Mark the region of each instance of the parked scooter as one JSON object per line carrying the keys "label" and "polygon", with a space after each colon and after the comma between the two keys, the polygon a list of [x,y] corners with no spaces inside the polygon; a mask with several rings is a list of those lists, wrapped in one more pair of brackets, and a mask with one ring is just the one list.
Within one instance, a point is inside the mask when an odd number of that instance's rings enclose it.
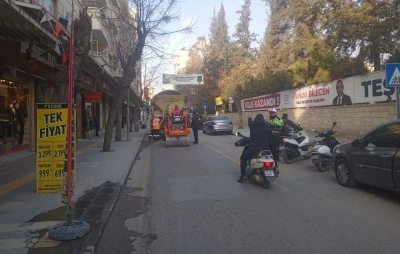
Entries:
{"label": "parked scooter", "polygon": [[283,137],[283,142],[280,147],[280,153],[287,164],[291,164],[292,163],[297,159],[301,157],[308,159],[310,158],[307,153],[309,149],[309,144],[310,140],[308,134],[299,125],[297,126],[299,126],[295,132],[291,132],[289,136],[287,137]]}
{"label": "parked scooter", "polygon": [[330,168],[332,164],[333,151],[336,146],[340,144],[337,140],[333,135],[335,134],[334,127],[336,126],[336,122],[333,122],[331,129],[325,130],[320,132],[314,129],[312,131],[317,133],[316,138],[324,138],[313,146],[309,148],[308,154],[311,158],[313,164],[317,167],[320,172],[324,172]]}
{"label": "parked scooter", "polygon": [[[276,179],[275,162],[273,158],[272,154],[270,150],[264,150],[256,154],[252,159],[247,161],[246,172],[246,176],[251,182],[256,183],[262,185],[265,189],[269,188],[271,183]],[[239,131],[235,135],[242,138],[235,142],[235,146],[248,146],[250,142],[250,138],[242,135]]]}

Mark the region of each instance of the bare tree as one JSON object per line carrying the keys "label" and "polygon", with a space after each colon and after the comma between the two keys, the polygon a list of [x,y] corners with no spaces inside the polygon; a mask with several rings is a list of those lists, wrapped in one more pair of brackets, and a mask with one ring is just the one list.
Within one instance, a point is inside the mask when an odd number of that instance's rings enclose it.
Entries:
{"label": "bare tree", "polygon": [[[148,48],[155,54],[161,56],[165,54],[162,45],[167,36],[175,33],[186,32],[190,32],[193,24],[183,28],[175,30],[169,30],[166,26],[172,22],[179,20],[178,0],[131,0],[125,1],[113,0],[115,19],[114,25],[117,25],[118,32],[113,35],[113,46],[117,57],[120,62],[122,69],[122,76],[120,80],[118,89],[116,89],[108,117],[103,146],[103,151],[110,151],[111,145],[113,127],[116,117],[121,105],[126,90],[139,75],[136,68],[142,57],[144,48]],[[139,105],[139,101],[135,104]]]}
{"label": "bare tree", "polygon": [[164,59],[156,58],[158,59],[146,58],[148,59],[144,59],[142,64],[143,68],[142,72],[143,88],[140,92],[140,96],[142,99],[143,93],[143,89],[147,88],[146,87],[150,88],[150,85],[157,80],[158,71],[164,62]]}

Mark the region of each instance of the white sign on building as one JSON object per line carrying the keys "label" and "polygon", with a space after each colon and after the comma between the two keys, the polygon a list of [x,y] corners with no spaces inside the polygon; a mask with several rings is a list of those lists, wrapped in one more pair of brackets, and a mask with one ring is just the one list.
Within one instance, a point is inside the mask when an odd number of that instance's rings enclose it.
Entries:
{"label": "white sign on building", "polygon": [[385,71],[378,71],[380,72],[369,73],[365,75],[360,75],[334,81],[324,84],[307,86],[300,89],[295,89],[279,92],[275,94],[266,95],[245,99],[241,101],[243,111],[253,111],[266,110],[269,108],[278,108],[282,109],[287,108],[312,107],[335,105],[348,105],[356,103],[365,103],[378,102],[396,99],[395,88],[386,86]]}
{"label": "white sign on building", "polygon": [[185,85],[199,85],[204,84],[204,79],[203,74],[186,74],[182,75],[172,74],[163,74],[163,84]]}

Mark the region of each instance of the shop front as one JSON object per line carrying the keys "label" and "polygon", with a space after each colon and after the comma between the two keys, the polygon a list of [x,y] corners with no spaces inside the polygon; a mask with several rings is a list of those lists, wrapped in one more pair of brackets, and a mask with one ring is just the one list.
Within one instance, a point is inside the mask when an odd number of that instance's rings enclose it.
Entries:
{"label": "shop front", "polygon": [[56,85],[55,76],[59,69],[59,57],[55,52],[35,43],[19,42],[20,43],[0,40],[0,58],[1,56],[0,71],[0,156],[24,150],[31,151],[35,151],[36,143],[36,120],[35,113],[36,103],[42,102],[49,103],[64,100],[64,96],[61,96],[63,90],[60,85]]}
{"label": "shop front", "polygon": [[29,142],[30,130],[30,123],[28,120],[28,109],[31,104],[30,97],[30,92],[31,90],[28,84],[26,84],[4,79],[0,79],[0,155],[19,150],[29,149],[30,141]]}

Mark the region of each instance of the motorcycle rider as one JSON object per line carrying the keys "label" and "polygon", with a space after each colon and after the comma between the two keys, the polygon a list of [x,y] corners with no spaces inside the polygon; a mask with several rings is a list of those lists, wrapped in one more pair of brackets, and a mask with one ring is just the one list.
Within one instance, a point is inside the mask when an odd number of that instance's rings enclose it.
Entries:
{"label": "motorcycle rider", "polygon": [[282,119],[278,117],[276,108],[270,108],[269,111],[270,118],[267,122],[270,127],[272,132],[271,145],[271,152],[274,158],[275,163],[276,167],[276,171],[277,177],[279,174],[279,164],[278,164],[280,159],[279,156],[279,147],[283,129],[284,125],[284,123]]}
{"label": "motorcycle rider", "polygon": [[246,175],[246,165],[247,161],[253,157],[257,153],[263,150],[270,150],[270,142],[272,133],[269,127],[266,123],[264,118],[262,114],[257,114],[253,122],[251,117],[248,118],[248,123],[250,130],[250,144],[245,147],[240,158],[240,162],[241,174],[240,178],[237,181],[242,184]]}
{"label": "motorcycle rider", "polygon": [[300,131],[303,129],[298,125],[297,125],[292,121],[289,119],[288,118],[288,114],[284,113],[282,116],[282,120],[284,124],[282,134],[284,136],[289,136],[292,131]]}

